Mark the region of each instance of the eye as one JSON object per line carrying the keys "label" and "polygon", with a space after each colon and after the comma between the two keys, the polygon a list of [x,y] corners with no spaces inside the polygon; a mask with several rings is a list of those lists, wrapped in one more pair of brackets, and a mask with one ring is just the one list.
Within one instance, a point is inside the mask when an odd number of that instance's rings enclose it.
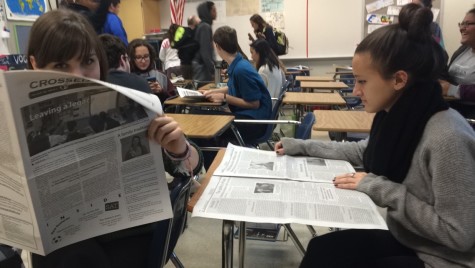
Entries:
{"label": "eye", "polygon": [[60,63],[55,63],[53,66],[54,69],[63,70],[68,68],[68,65],[67,64],[63,62],[58,62]]}
{"label": "eye", "polygon": [[89,57],[85,62],[86,65],[90,65],[94,64],[96,60],[95,57]]}
{"label": "eye", "polygon": [[366,80],[357,80],[357,83],[360,84],[365,84],[366,82]]}

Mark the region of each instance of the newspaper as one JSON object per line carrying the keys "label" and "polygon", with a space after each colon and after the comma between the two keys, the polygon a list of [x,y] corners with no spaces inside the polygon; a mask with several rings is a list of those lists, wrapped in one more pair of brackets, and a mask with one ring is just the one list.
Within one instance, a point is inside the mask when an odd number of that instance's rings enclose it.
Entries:
{"label": "newspaper", "polygon": [[192,90],[179,87],[177,87],[177,91],[180,97],[185,98],[198,99],[203,100],[207,98],[200,92],[196,90]]}
{"label": "newspaper", "polygon": [[[268,152],[252,149],[233,146],[229,146],[222,161],[193,210],[192,216],[250,222],[283,224],[292,223],[342,228],[377,229],[388,229],[386,224],[373,201],[364,193],[352,190],[336,189],[328,177],[330,173],[339,174],[355,170],[351,169],[343,169],[341,164],[330,164],[333,160],[323,159],[320,164],[326,163],[326,168],[320,178],[318,169],[307,168],[306,162],[300,162],[302,158],[298,158],[298,165],[289,165],[284,162],[294,163],[291,156],[278,156],[273,152]],[[274,165],[268,164],[262,165],[255,170],[252,163],[274,163]],[[300,173],[304,179],[298,178]],[[278,175],[287,173],[291,175]]]}
{"label": "newspaper", "polygon": [[56,72],[44,71],[13,71],[0,73],[0,111],[2,115],[0,133],[0,242],[43,255],[70,244],[99,235],[172,217],[172,213],[160,146],[147,138],[147,130],[150,120],[162,112],[160,101],[156,96],[99,81]]}
{"label": "newspaper", "polygon": [[242,147],[229,144],[224,157],[221,163],[213,175],[264,178],[283,179],[303,181],[320,182],[332,183],[333,178],[337,175],[356,172],[351,164],[346,161],[308,157],[277,156],[275,152]]}

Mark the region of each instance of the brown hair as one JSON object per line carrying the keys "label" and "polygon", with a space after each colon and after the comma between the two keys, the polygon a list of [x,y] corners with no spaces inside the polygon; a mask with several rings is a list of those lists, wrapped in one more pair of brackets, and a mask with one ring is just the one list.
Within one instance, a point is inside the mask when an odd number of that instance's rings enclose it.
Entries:
{"label": "brown hair", "polygon": [[[104,51],[97,35],[92,26],[84,16],[76,12],[65,9],[57,9],[46,13],[40,16],[34,23],[31,29],[29,39],[27,53],[28,59],[32,56],[34,57],[38,68],[43,68],[51,62],[62,62],[70,60],[77,56],[83,62],[88,62],[91,51],[94,51],[99,60],[100,70],[100,79],[105,80],[107,74],[108,68],[107,60]],[[34,69],[30,62],[28,62],[28,69]]]}
{"label": "brown hair", "polygon": [[[150,43],[143,39],[133,39],[129,44],[127,49],[130,60],[130,62],[131,72],[136,73],[148,72],[149,71],[153,69],[155,69],[155,63],[157,56],[157,54],[154,48]],[[148,49],[150,57],[150,64],[146,70],[144,71],[140,70],[137,66],[135,60],[135,49],[140,46],[144,46]]]}
{"label": "brown hair", "polygon": [[256,23],[258,25],[258,29],[254,31],[256,33],[261,32],[265,31],[264,30],[268,25],[264,19],[258,14],[255,14],[250,17],[250,21]]}

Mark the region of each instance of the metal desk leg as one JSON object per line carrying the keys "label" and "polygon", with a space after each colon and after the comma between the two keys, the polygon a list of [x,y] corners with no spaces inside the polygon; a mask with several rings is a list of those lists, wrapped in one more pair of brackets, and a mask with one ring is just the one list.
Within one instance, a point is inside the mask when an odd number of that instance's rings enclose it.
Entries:
{"label": "metal desk leg", "polygon": [[284,228],[286,229],[289,234],[289,238],[290,237],[297,248],[299,252],[303,256],[304,256],[306,252],[303,246],[299,240],[295,233],[291,227],[290,224],[284,224]]}
{"label": "metal desk leg", "polygon": [[222,235],[222,267],[225,268],[232,268],[233,264],[233,233],[234,223],[233,221],[223,220]]}
{"label": "metal desk leg", "polygon": [[233,132],[237,140],[241,146],[245,146],[245,144],[237,128],[234,124],[231,124],[231,129]]}
{"label": "metal desk leg", "polygon": [[240,227],[239,234],[239,268],[244,268],[245,258],[245,252],[246,234],[246,225],[244,221],[243,220],[240,224],[239,229]]}

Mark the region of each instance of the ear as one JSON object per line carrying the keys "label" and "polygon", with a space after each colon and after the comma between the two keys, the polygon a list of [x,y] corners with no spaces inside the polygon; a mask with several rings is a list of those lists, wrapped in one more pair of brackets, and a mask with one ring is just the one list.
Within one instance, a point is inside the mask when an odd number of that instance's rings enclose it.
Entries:
{"label": "ear", "polygon": [[33,69],[38,69],[37,66],[37,64],[34,56],[29,56],[29,60],[31,64]]}
{"label": "ear", "polygon": [[407,84],[408,79],[409,77],[407,73],[407,72],[400,70],[401,71],[397,71],[394,75],[394,88],[397,92],[398,91],[404,88]]}

